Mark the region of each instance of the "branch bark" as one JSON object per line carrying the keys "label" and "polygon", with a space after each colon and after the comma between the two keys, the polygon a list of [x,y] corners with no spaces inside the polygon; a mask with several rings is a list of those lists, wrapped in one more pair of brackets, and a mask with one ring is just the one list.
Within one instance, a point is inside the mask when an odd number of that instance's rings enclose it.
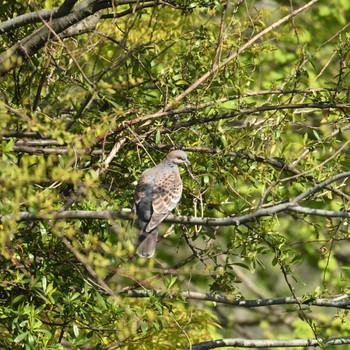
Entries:
{"label": "branch bark", "polygon": [[235,338],[233,339],[222,339],[204,342],[193,345],[186,350],[207,350],[216,348],[229,347],[256,348],[291,347],[320,347],[321,343],[322,346],[350,344],[350,337],[340,337],[338,338],[330,338],[324,341],[323,339],[303,339],[281,340],[250,339]]}
{"label": "branch bark", "polygon": [[[221,218],[182,216],[169,215],[164,221],[171,223],[179,223],[187,225],[220,226],[241,225],[255,220],[261,217],[271,216],[283,212],[293,211],[297,213],[320,216],[350,218],[350,212],[344,211],[330,211],[300,206],[299,202],[307,198],[313,194],[322,190],[332,183],[345,178],[350,177],[350,171],[338,174],[316,185],[290,201],[281,203],[265,208],[260,208],[250,213],[239,216],[233,216]],[[133,220],[133,214],[129,211],[87,211],[81,210],[67,211],[58,211],[44,214],[27,212],[20,212],[15,217],[17,221],[49,220],[78,219],[91,219],[108,220],[112,219]],[[14,218],[14,216],[10,215],[0,215],[0,221]]]}
{"label": "branch bark", "polygon": [[0,23],[0,34],[9,32],[14,29],[30,24],[40,22],[43,20],[41,19],[48,20],[58,18],[64,16],[70,12],[78,0],[66,0],[60,7],[56,7],[49,10],[43,10],[35,12],[24,14],[11,19]]}
{"label": "branch bark", "polygon": [[52,32],[59,34],[71,26],[77,23],[96,12],[93,7],[95,0],[84,0],[80,5],[78,10],[70,13],[63,17],[53,20],[49,23],[50,29],[45,25],[27,37],[17,43],[0,55],[0,76],[4,75],[16,67],[20,65],[43,47],[52,36]]}
{"label": "branch bark", "polygon": [[334,299],[319,298],[306,300],[303,298],[284,297],[274,298],[254,299],[248,300],[237,298],[232,298],[222,295],[194,292],[172,292],[170,291],[164,292],[157,290],[130,290],[118,293],[122,296],[126,296],[136,298],[147,298],[152,295],[156,295],[163,298],[181,297],[190,300],[195,300],[208,301],[246,308],[253,308],[277,305],[310,305],[320,307],[331,307],[345,309],[350,309],[350,303],[349,296],[345,299],[338,300]]}
{"label": "branch bark", "polygon": [[[238,109],[222,114],[216,114],[207,118],[195,118],[175,126],[183,128],[194,125],[233,118],[245,114],[254,114],[269,111],[284,110],[307,109],[313,108],[318,109],[331,109],[350,110],[350,104],[346,103],[304,103],[302,104],[295,104],[275,105],[265,106],[267,105],[243,109]],[[101,141],[106,139],[106,137],[119,133],[132,126],[141,122],[148,122],[141,126],[137,131],[139,133],[147,123],[156,120],[161,120],[168,116],[181,113],[189,113],[192,109],[185,108],[181,110],[176,110],[162,111],[132,119],[124,122],[116,128],[97,138],[96,137],[95,143],[99,143]]]}
{"label": "branch bark", "polygon": [[[304,207],[296,205],[292,202],[287,202],[266,208],[262,208],[245,215],[220,218],[184,216],[178,216],[170,215],[163,221],[167,223],[178,223],[186,225],[221,226],[242,225],[264,217],[272,216],[279,213],[290,211],[306,215],[323,216],[338,218],[350,218],[350,212],[344,211],[331,211]],[[57,211],[43,214],[27,212],[21,212],[15,215],[0,215],[0,220],[4,221],[15,218],[18,221],[60,220],[73,220],[77,219],[88,220],[105,220],[116,219],[133,221],[133,214],[121,211],[95,211],[73,210],[67,210],[65,211]]]}
{"label": "branch bark", "polygon": [[[119,1],[114,6],[111,1],[83,0],[74,6],[78,0],[66,0],[62,6],[55,8],[22,15],[10,20],[4,22],[0,24],[0,34],[2,34],[31,23],[43,22],[47,22],[46,24],[25,38],[15,44],[10,48],[0,55],[0,76],[3,76],[13,69],[19,66],[37,52],[53,37],[53,32],[57,35],[62,34],[62,37],[74,36],[86,32],[93,30],[102,14],[101,10],[119,5],[137,5],[134,9],[117,14],[113,17],[121,17],[144,8],[166,4],[159,1],[141,0],[125,0]],[[141,2],[145,5],[138,6]]]}
{"label": "branch bark", "polygon": [[[67,0],[59,7],[55,7],[51,9],[47,10],[42,10],[34,12],[23,14],[0,23],[0,34],[7,33],[15,29],[31,24],[39,23],[43,20],[47,21],[65,16],[71,11],[78,0]],[[157,2],[149,0],[142,1],[138,0],[119,0],[117,5],[123,5],[130,4],[128,5],[143,3],[151,3],[143,7],[150,7],[154,4],[158,4],[159,1]],[[108,8],[113,6],[111,1],[99,1],[93,0],[96,4],[96,10],[100,10]],[[108,18],[120,17],[133,12],[135,9],[129,9],[131,10],[124,11],[118,15],[112,15]],[[85,5],[83,0],[83,7]],[[103,17],[106,18],[107,14]]]}

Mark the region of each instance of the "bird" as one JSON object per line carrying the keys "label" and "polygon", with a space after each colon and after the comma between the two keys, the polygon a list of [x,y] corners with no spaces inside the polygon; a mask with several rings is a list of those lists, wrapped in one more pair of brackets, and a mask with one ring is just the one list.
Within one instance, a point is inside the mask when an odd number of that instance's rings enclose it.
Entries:
{"label": "bird", "polygon": [[158,227],[166,218],[177,205],[181,197],[183,186],[178,167],[179,164],[190,164],[186,153],[181,150],[172,150],[163,161],[155,166],[144,171],[141,175],[135,190],[134,199],[134,211],[137,215],[140,232],[138,240],[136,253],[141,257],[151,258],[155,251],[159,231]]}

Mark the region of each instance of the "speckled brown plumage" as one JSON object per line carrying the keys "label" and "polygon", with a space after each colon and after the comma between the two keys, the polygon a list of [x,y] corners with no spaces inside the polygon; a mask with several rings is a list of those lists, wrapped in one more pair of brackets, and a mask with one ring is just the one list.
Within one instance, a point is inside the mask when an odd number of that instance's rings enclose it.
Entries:
{"label": "speckled brown plumage", "polygon": [[188,163],[186,152],[178,150],[170,152],[164,161],[152,168],[145,170],[142,174],[137,185],[134,196],[135,210],[138,216],[140,231],[137,251],[137,255],[150,258],[154,253],[158,235],[158,226],[170,213],[177,205],[181,197],[182,191],[182,182],[177,164]]}

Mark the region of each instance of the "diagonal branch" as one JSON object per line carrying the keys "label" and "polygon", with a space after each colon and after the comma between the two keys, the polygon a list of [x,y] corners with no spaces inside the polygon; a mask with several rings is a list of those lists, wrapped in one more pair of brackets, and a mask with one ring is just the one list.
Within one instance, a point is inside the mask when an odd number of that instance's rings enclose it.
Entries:
{"label": "diagonal branch", "polygon": [[262,37],[273,30],[291,19],[307,9],[317,2],[319,0],[311,0],[311,1],[269,26],[256,35],[236,51],[236,52],[229,56],[226,60],[219,64],[214,65],[211,69],[200,78],[193,84],[182,93],[176,97],[173,101],[167,104],[164,108],[165,111],[173,107],[174,104],[176,104],[206,81],[209,77],[222,68],[226,66],[235,59],[243,52],[249,47],[251,46]]}
{"label": "diagonal branch", "polygon": [[0,76],[4,75],[21,64],[37,52],[45,45],[52,35],[52,32],[59,34],[69,27],[91,15],[96,11],[93,6],[96,0],[85,0],[79,5],[79,10],[72,12],[65,16],[54,20],[50,24],[50,28],[43,26],[27,37],[17,43],[0,55]]}
{"label": "diagonal branch", "polygon": [[336,175],[316,185],[309,190],[304,192],[298,196],[292,201],[296,203],[297,203],[305,199],[311,195],[317,192],[318,192],[330,184],[334,182],[345,178],[350,177],[350,171],[348,172],[344,172]]}
{"label": "diagonal branch", "polygon": [[[49,21],[48,20],[62,17],[66,15],[71,11],[78,0],[65,0],[61,6],[46,10],[42,10],[34,12],[27,13],[8,20],[4,21],[0,23],[0,34],[6,33],[18,28],[25,26],[29,24],[39,23],[43,20]],[[130,4],[128,5],[143,3],[150,3],[143,6],[138,7],[137,10],[143,8],[155,6],[162,1],[144,0],[145,1],[137,0],[118,0],[118,6],[123,5]],[[111,1],[102,1],[94,0],[96,10],[106,9],[113,6]],[[111,18],[120,17],[130,13],[133,13],[134,9],[132,8],[121,13],[116,15],[112,14],[111,16],[105,14],[103,18]],[[82,4],[77,5],[82,7],[87,6],[83,0]]]}
{"label": "diagonal branch", "polygon": [[16,17],[6,21],[0,23],[0,34],[9,32],[14,29],[30,24],[40,22],[43,20],[41,19],[48,20],[58,18],[67,15],[71,11],[75,4],[79,0],[66,0],[60,7],[56,7],[48,10],[43,10],[20,15]]}

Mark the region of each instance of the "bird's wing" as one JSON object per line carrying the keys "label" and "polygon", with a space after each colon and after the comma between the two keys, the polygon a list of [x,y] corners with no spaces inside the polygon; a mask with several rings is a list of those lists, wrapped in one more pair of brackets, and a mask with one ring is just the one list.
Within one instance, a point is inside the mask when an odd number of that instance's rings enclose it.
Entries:
{"label": "bird's wing", "polygon": [[155,182],[153,186],[152,201],[152,206],[153,212],[150,220],[145,231],[149,232],[160,224],[169,214],[176,206],[181,198],[182,190],[182,182],[178,171],[172,171],[174,172],[167,173],[162,176]]}
{"label": "bird's wing", "polygon": [[134,209],[137,214],[142,221],[149,221],[151,217],[152,213],[152,196],[155,179],[151,170],[153,169],[148,169],[143,172],[138,182],[134,195]]}

